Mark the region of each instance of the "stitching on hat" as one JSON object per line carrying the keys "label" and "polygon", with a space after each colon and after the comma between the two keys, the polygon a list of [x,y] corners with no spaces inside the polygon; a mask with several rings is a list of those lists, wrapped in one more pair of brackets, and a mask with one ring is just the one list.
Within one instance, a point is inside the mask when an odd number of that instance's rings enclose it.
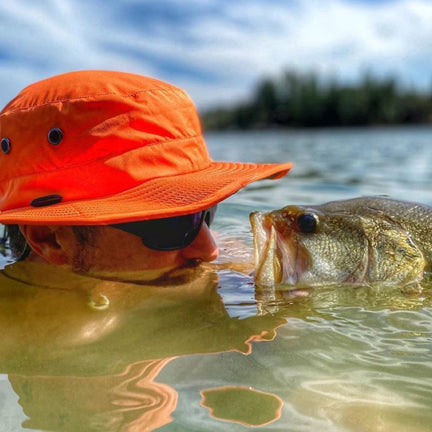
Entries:
{"label": "stitching on hat", "polygon": [[[80,210],[77,206],[80,206],[83,202],[87,203],[96,202],[118,196],[120,197],[131,192],[139,192],[139,188],[143,186],[145,183],[157,180],[161,180],[161,178],[152,178],[135,186],[110,194],[98,197],[86,198],[81,200],[77,199],[68,201],[64,201],[56,205],[56,208],[59,209],[64,207],[69,208],[71,207],[85,219],[88,215]],[[181,173],[174,175],[168,177],[173,178],[188,175],[192,175],[195,173],[209,169],[217,172],[224,168],[230,168],[239,166],[251,168],[256,168],[257,164],[253,163],[229,162],[210,161],[210,162],[204,169],[192,171],[185,173]],[[0,217],[7,217],[7,212],[12,212],[18,209],[9,209],[4,211],[0,211]],[[34,213],[41,209],[28,206],[27,208],[31,210],[31,213]],[[204,205],[198,211],[209,207]],[[18,211],[29,211],[22,208]],[[236,184],[234,180],[229,184]],[[100,226],[104,223],[98,222]],[[48,209],[45,206],[43,210]],[[271,164],[263,164],[266,165],[273,165]],[[202,201],[206,203],[206,200]]]}
{"label": "stitching on hat", "polygon": [[[63,207],[70,205],[79,213],[83,216],[88,216],[74,205],[80,205],[84,202],[89,203],[100,200],[108,199],[113,197],[126,198],[122,196],[132,192],[139,193],[139,188],[143,186],[145,183],[162,179],[160,178],[151,178],[135,186],[130,187],[118,192],[116,192],[98,197],[89,198],[78,200],[63,201],[55,206],[58,207]],[[241,166],[242,169],[246,168],[250,171],[255,171],[259,166],[255,163],[227,162],[219,161],[210,161],[209,165],[200,170],[191,171],[186,173],[181,173],[169,176],[169,178],[174,178],[186,175],[197,173],[201,171],[208,170],[209,168],[215,173]],[[246,181],[248,184],[250,179],[246,180],[234,180],[228,184],[242,184]],[[273,164],[261,164],[260,166],[271,167]],[[204,204],[202,209],[207,208]],[[208,201],[212,201],[209,198]]]}
{"label": "stitching on hat", "polygon": [[170,89],[160,88],[153,88],[142,90],[138,90],[131,93],[123,94],[114,92],[102,93],[91,95],[83,96],[61,99],[52,100],[52,101],[41,104],[22,107],[6,111],[0,114],[0,117],[4,115],[21,111],[27,111],[56,103],[77,101],[80,100],[99,97],[104,96],[115,95],[121,97],[128,98],[133,97],[139,94],[146,93],[158,92],[167,93],[176,93],[185,96],[189,98],[186,93],[182,90],[174,87]]}
{"label": "stitching on hat", "polygon": [[[17,179],[37,174],[47,174],[60,171],[71,168],[76,167],[84,166],[95,162],[109,159],[109,158],[121,155],[123,153],[110,153],[109,155],[99,158],[92,159],[87,161],[75,164],[71,164],[63,166],[62,167],[45,171],[34,171],[29,173],[23,174],[16,176],[12,176],[4,178],[0,178],[1,182],[7,181],[13,179]],[[145,147],[151,147],[156,145],[168,143],[172,141],[184,141],[184,140],[201,138],[203,135],[194,135],[189,137],[168,139],[161,141],[153,142],[145,145]],[[135,150],[142,147],[137,147],[128,151],[131,151]]]}

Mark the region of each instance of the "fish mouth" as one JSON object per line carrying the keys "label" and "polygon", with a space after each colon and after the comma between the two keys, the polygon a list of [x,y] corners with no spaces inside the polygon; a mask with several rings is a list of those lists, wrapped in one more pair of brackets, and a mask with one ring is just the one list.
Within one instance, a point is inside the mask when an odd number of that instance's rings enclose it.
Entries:
{"label": "fish mouth", "polygon": [[299,278],[299,274],[296,268],[296,247],[291,237],[287,238],[283,237],[277,230],[271,220],[266,214],[258,212],[254,212],[250,214],[250,222],[252,227],[254,252],[255,278],[255,284],[262,286],[273,286],[277,284],[295,284]]}

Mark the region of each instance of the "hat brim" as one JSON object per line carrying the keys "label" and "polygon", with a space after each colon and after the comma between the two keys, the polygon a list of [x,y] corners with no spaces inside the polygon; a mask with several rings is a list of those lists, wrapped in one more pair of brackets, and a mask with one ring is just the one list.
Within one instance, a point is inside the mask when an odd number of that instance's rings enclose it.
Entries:
{"label": "hat brim", "polygon": [[101,225],[174,216],[199,211],[210,207],[227,198],[248,184],[257,180],[269,178],[275,179],[283,176],[292,168],[292,163],[278,164],[266,164],[219,162],[212,162],[209,167],[203,170],[176,176],[157,178],[145,182],[140,185],[113,195],[87,200],[64,202],[44,207],[26,207],[0,212],[0,222],[5,224],[60,225]]}

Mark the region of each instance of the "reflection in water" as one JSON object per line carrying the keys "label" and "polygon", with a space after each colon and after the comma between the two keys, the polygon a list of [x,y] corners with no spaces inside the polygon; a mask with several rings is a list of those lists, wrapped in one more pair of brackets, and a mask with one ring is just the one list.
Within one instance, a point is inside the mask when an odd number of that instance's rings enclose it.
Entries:
{"label": "reflection in water", "polygon": [[[177,392],[173,387],[155,381],[162,369],[174,359],[180,356],[231,351],[251,353],[251,341],[272,340],[275,336],[275,329],[286,321],[278,316],[250,316],[240,320],[229,316],[216,290],[218,282],[216,273],[202,269],[191,270],[190,281],[181,285],[152,287],[92,278],[70,273],[59,267],[30,263],[19,263],[4,269],[0,281],[0,325],[3,335],[0,344],[0,373],[7,373],[11,384],[28,419],[22,425],[26,428],[55,431],[83,430],[88,431],[133,431],[154,430],[172,421],[171,416],[177,405]],[[102,299],[103,307],[95,308],[95,304]],[[44,282],[42,287],[34,284],[35,280]]]}
{"label": "reflection in water", "polygon": [[[310,289],[307,297],[298,297],[283,288],[271,292],[257,292],[261,310],[268,313],[281,314],[287,317],[289,323],[278,331],[278,338],[272,346],[274,354],[267,353],[266,359],[279,379],[278,385],[282,387],[286,385],[289,391],[279,393],[285,404],[292,407],[291,415],[296,424],[306,417],[308,428],[328,430],[345,430],[355,432],[374,431],[429,431],[432,419],[429,408],[432,400],[431,362],[432,308],[432,284],[425,283],[421,292],[404,291],[401,287],[381,286],[348,287],[336,286]],[[284,349],[290,348],[290,359],[284,358]],[[290,370],[288,365],[292,365],[296,370]]]}
{"label": "reflection in water", "polygon": [[[302,294],[281,288],[271,291],[255,290],[249,276],[220,269],[217,274],[209,268],[191,269],[190,281],[179,285],[153,287],[71,274],[60,268],[23,262],[7,268],[0,276],[0,373],[6,373],[26,417],[22,427],[44,431],[96,431],[189,430],[212,431],[225,430],[236,431],[246,426],[272,422],[270,426],[282,430],[288,425],[313,430],[375,431],[406,430],[427,431],[431,420],[429,405],[432,400],[431,370],[432,288],[427,285],[419,295],[390,287],[327,287],[302,290]],[[269,405],[264,404],[251,415],[247,410],[228,411],[244,404],[252,406],[256,393],[269,395]],[[109,299],[108,307],[94,309],[94,300]],[[202,404],[212,409],[213,417],[200,403],[199,394],[208,400]],[[240,394],[230,390],[251,388],[255,391]],[[43,282],[43,287],[32,284],[34,278]],[[227,405],[228,395],[237,402]]]}
{"label": "reflection in water", "polygon": [[271,423],[279,419],[281,414],[281,410],[283,403],[281,399],[275,395],[258,391],[249,387],[233,386],[231,387],[227,386],[225,387],[204,390],[201,392],[202,398],[201,405],[208,408],[213,417],[242,424],[246,426],[263,426]]}
{"label": "reflection in water", "polygon": [[154,381],[160,371],[171,359],[145,361],[130,365],[121,374],[104,376],[35,376],[10,374],[9,379],[15,392],[19,395],[19,402],[28,418],[24,423],[23,427],[40,430],[61,431],[75,430],[80,431],[105,431],[122,430],[135,431],[152,430],[162,426],[171,420],[170,415],[175,409],[178,395],[172,388]]}

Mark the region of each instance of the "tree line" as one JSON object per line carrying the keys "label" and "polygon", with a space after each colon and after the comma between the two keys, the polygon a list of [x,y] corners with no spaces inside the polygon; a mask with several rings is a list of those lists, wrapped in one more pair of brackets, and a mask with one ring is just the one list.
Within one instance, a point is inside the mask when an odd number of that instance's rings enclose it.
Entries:
{"label": "tree line", "polygon": [[202,113],[203,127],[208,130],[244,129],[279,127],[312,127],[382,125],[428,123],[432,122],[432,92],[421,92],[402,88],[394,78],[379,79],[367,74],[355,85],[344,84],[335,80],[323,81],[314,73],[303,75],[290,71],[277,78],[265,78],[258,83],[249,101],[240,103],[230,107],[215,108]]}

